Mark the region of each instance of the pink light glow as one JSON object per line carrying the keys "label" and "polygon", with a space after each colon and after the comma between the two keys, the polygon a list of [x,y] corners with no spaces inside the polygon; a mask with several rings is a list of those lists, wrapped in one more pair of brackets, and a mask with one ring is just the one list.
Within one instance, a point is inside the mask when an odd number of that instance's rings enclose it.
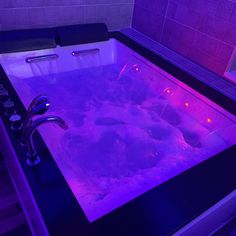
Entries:
{"label": "pink light glow", "polygon": [[141,71],[140,70],[140,68],[138,64],[134,64],[136,65],[133,65],[134,70],[137,72]]}
{"label": "pink light glow", "polygon": [[189,106],[189,102],[187,100],[185,103],[185,107],[188,108]]}
{"label": "pink light glow", "polygon": [[167,89],[164,89],[164,92],[169,95],[170,95],[174,92],[169,88],[165,88]]}
{"label": "pink light glow", "polygon": [[207,119],[207,123],[212,123],[212,120],[209,116]]}

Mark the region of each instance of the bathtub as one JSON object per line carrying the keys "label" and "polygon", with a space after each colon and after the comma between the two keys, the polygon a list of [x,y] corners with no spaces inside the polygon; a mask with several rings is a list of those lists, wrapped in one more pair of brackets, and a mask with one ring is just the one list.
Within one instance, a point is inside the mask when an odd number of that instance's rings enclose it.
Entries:
{"label": "bathtub", "polygon": [[[178,187],[181,192],[185,187],[194,192],[189,185],[196,185],[198,175],[207,182],[208,166],[210,183],[215,175],[215,166],[225,162],[227,167],[236,153],[235,148],[236,119],[228,104],[222,107],[214,101],[214,95],[209,94],[210,99],[195,90],[194,83],[192,88],[145,57],[145,52],[141,55],[124,44],[120,38],[111,37],[108,41],[33,51],[3,54],[0,57],[0,63],[6,75],[7,84],[11,89],[13,96],[22,106],[18,111],[24,113],[32,100],[41,93],[49,97],[51,105],[48,115],[59,115],[68,123],[69,129],[65,131],[53,125],[45,125],[39,128],[36,140],[41,162],[38,167],[30,167],[25,164],[24,150],[15,142],[15,148],[20,149],[19,159],[44,220],[49,228],[50,220],[45,216],[46,208],[52,206],[53,216],[62,214],[66,207],[73,207],[74,227],[79,222],[79,232],[85,232],[92,225],[92,232],[102,229],[105,236],[107,228],[112,228],[113,223],[125,215],[124,219],[135,218],[134,214],[142,214],[141,219],[156,219],[152,222],[144,223],[142,230],[149,230],[144,224],[154,226],[156,222],[167,222],[169,213],[176,219],[172,225],[160,231],[160,235],[175,231],[235,189],[234,183],[211,199],[207,199],[204,203],[197,203],[191,213],[186,213],[181,221],[180,205],[186,204],[186,208],[191,207],[189,203],[184,203],[185,194],[179,195],[174,201],[172,188]],[[161,220],[156,210],[166,211]],[[191,194],[185,198],[195,204],[195,200]],[[56,191],[53,189],[57,183],[57,177],[60,178],[60,185]],[[57,195],[59,190],[65,197]],[[50,195],[47,205],[45,197]],[[36,185],[40,180],[40,188]],[[63,217],[72,212],[67,212]],[[167,206],[166,210],[161,208]]]}

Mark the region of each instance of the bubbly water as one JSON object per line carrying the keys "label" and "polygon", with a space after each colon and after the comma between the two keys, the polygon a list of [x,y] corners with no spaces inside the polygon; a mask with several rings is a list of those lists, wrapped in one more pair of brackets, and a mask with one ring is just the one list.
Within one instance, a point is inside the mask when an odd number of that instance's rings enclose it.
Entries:
{"label": "bubbly water", "polygon": [[157,92],[151,81],[138,75],[138,69],[134,67],[129,68],[115,65],[103,66],[21,80],[14,79],[14,85],[26,107],[36,95],[43,94],[48,96],[51,102],[50,113],[61,116],[69,124],[69,128],[66,132],[55,125],[49,124],[40,128],[41,134],[64,176],[89,220],[93,221],[152,188],[215,154],[229,146],[226,140],[213,130],[197,121],[194,117],[173,105],[163,93]]}

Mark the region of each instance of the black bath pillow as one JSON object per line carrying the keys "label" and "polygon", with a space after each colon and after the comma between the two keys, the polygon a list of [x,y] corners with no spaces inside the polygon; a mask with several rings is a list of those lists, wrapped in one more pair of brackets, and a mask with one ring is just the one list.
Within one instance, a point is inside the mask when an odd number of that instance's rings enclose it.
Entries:
{"label": "black bath pillow", "polygon": [[54,48],[56,47],[56,43],[55,36],[53,29],[31,29],[30,30],[26,30],[4,31],[0,31],[0,53],[7,53],[14,52],[27,51],[45,49],[50,48]]}
{"label": "black bath pillow", "polygon": [[75,25],[59,27],[55,28],[55,30],[57,37],[57,42],[60,46],[64,46],[80,44],[90,43],[94,42],[105,41],[109,39],[108,32],[106,25],[102,23],[97,23],[93,24],[89,24]]}

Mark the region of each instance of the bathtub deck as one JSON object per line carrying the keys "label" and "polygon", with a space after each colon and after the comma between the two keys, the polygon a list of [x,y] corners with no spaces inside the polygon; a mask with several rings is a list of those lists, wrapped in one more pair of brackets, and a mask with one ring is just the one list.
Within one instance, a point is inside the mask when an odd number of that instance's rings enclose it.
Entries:
{"label": "bathtub deck", "polygon": [[227,222],[212,234],[211,236],[219,236],[230,235],[232,236],[236,234],[236,216],[234,217],[230,220]]}
{"label": "bathtub deck", "polygon": [[3,158],[0,155],[0,236],[29,236],[32,234],[31,233],[28,226],[23,212],[18,198],[15,191],[14,187],[4,162]]}

